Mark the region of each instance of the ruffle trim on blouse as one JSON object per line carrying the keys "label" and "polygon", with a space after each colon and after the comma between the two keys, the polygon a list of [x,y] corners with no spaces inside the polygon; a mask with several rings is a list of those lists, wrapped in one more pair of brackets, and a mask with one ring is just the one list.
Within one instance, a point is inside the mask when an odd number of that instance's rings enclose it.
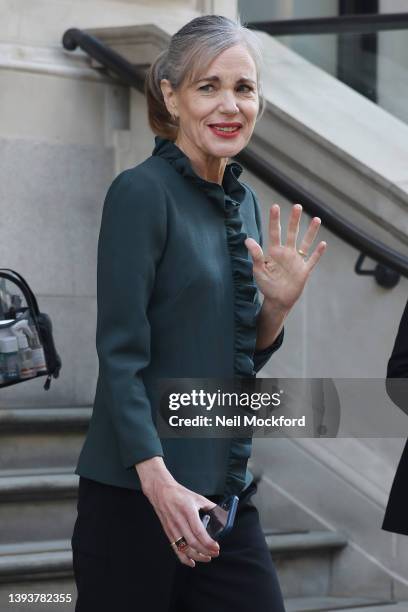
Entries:
{"label": "ruffle trim on blouse", "polygon": [[226,224],[227,240],[231,261],[234,290],[234,312],[235,330],[234,371],[236,376],[245,377],[250,377],[255,375],[254,369],[253,356],[256,340],[256,327],[259,305],[257,301],[257,289],[253,279],[252,263],[248,255],[248,251],[245,245],[246,233],[242,231],[242,223],[239,212],[239,207],[227,201],[227,212],[225,220]]}
{"label": "ruffle trim on blouse", "polygon": [[[242,223],[239,212],[239,207],[227,199],[227,210],[225,219],[228,245],[231,261],[234,291],[234,371],[236,376],[243,377],[255,377],[253,357],[256,340],[256,324],[258,312],[257,289],[253,280],[252,265],[244,242],[247,237],[246,233],[242,231]],[[242,439],[232,438],[230,447],[225,488],[225,496],[239,492],[245,487],[247,463],[251,453],[251,438]]]}

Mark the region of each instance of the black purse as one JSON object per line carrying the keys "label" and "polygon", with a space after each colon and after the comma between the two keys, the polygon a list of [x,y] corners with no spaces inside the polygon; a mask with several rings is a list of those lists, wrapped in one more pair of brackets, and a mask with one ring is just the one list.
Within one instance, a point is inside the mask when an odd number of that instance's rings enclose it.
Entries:
{"label": "black purse", "polygon": [[40,312],[36,298],[29,285],[21,275],[10,269],[0,267],[0,388],[8,386],[36,378],[40,376],[47,376],[44,386],[45,391],[49,389],[52,377],[58,378],[61,367],[61,359],[55,347],[52,331],[52,323],[50,318],[46,313]]}

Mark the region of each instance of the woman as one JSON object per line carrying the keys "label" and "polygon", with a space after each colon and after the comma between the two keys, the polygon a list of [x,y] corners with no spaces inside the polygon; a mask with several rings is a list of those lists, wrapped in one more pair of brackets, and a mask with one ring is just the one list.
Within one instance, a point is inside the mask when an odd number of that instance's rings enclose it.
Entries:
{"label": "woman", "polygon": [[[122,172],[113,182],[105,199],[98,246],[98,313],[96,342],[99,360],[99,374],[92,418],[76,471],[80,476],[77,519],[72,540],[75,577],[78,589],[77,612],[106,609],[193,612],[205,610],[249,612],[256,596],[258,609],[281,612],[284,608],[275,572],[260,526],[258,513],[250,498],[257,489],[246,466],[251,450],[251,439],[160,439],[155,426],[159,378],[253,377],[282,343],[284,320],[303,290],[309,274],[326,247],[322,241],[305,261],[321,222],[315,217],[297,248],[301,205],[293,206],[285,245],[280,242],[279,206],[271,207],[267,256],[262,250],[260,213],[254,192],[238,178],[243,168],[227,161],[247,145],[262,107],[259,70],[260,53],[254,33],[223,17],[211,15],[194,19],[173,36],[168,50],[159,56],[148,73],[146,90],[150,125],[157,136],[152,156],[136,167]],[[200,520],[199,509],[209,509],[231,492],[240,498],[234,529],[218,543],[209,537]],[[261,308],[257,288],[265,296]]]}
{"label": "woman", "polygon": [[[392,401],[406,413],[408,409],[407,390],[408,368],[408,301],[407,303],[399,327],[391,356],[388,363],[387,372],[387,391]],[[382,529],[408,536],[408,496],[407,489],[408,467],[408,442],[407,440],[399,462],[390,493],[382,525]]]}

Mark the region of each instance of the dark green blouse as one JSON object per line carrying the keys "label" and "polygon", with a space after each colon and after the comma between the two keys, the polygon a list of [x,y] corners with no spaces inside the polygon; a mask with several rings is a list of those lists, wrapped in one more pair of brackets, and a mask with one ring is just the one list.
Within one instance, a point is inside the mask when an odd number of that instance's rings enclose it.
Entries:
{"label": "dark green blouse", "polygon": [[75,473],[105,483],[140,490],[140,484],[134,464],[157,455],[163,456],[167,468],[181,484],[203,495],[238,493],[253,480],[247,465],[251,450],[251,439],[197,438],[160,438],[155,426],[155,416],[158,405],[158,378],[212,378],[253,377],[282,343],[283,331],[271,346],[262,351],[255,351],[257,318],[260,308],[259,296],[252,272],[252,262],[244,242],[248,235],[261,243],[261,225],[259,208],[253,190],[238,180],[243,168],[236,161],[226,165],[222,185],[204,180],[195,173],[187,156],[171,141],[156,137],[152,156],[135,167],[121,172],[111,184],[104,203],[98,244],[96,345],[99,361],[99,370],[92,417]]}

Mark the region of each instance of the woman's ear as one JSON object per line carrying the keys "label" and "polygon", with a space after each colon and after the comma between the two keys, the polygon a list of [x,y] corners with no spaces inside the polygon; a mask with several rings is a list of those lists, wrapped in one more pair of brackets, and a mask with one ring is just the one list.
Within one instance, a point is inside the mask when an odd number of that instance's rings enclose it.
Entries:
{"label": "woman's ear", "polygon": [[176,94],[173,89],[169,80],[167,79],[161,79],[160,84],[161,89],[163,97],[167,110],[173,119],[175,119],[178,117],[177,108]]}

